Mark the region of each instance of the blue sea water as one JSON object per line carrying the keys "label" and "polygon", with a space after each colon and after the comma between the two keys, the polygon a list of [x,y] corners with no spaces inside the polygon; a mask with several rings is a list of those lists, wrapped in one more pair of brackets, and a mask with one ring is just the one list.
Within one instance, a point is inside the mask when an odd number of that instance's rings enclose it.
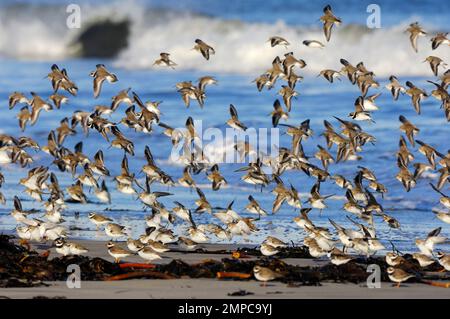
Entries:
{"label": "blue sea water", "polygon": [[[129,87],[145,100],[161,100],[162,121],[174,127],[182,127],[188,116],[202,121],[203,128],[215,127],[225,131],[230,102],[237,107],[240,119],[248,126],[259,128],[271,128],[270,113],[280,85],[269,91],[258,92],[252,80],[267,69],[275,56],[286,52],[285,48],[271,48],[265,41],[274,34],[286,37],[293,44],[288,48],[306,61],[307,67],[299,72],[305,79],[297,85],[298,99],[294,100],[288,124],[296,125],[309,118],[315,135],[303,143],[307,155],[312,157],[318,144],[325,146],[323,120],[329,121],[337,128],[338,124],[333,115],[346,120],[360,91],[345,78],[332,84],[316,76],[322,68],[340,68],[339,59],[344,58],[355,64],[362,60],[376,75],[381,87],[369,93],[383,92],[377,101],[380,110],[373,113],[374,123],[360,123],[364,130],[376,137],[376,144],[364,146],[362,161],[330,164],[330,174],[342,174],[351,180],[357,172],[357,165],[369,167],[389,190],[383,198],[377,197],[387,213],[398,219],[402,228],[393,230],[376,217],[378,236],[389,250],[391,240],[400,250],[414,251],[414,238],[422,238],[435,227],[442,227],[442,233],[449,236],[450,226],[436,219],[430,209],[439,206],[439,195],[432,191],[428,183],[436,183],[438,175],[434,172],[419,180],[416,187],[407,194],[397,179],[396,153],[400,136],[398,116],[402,114],[421,129],[417,138],[445,153],[450,147],[448,140],[450,129],[438,101],[431,97],[422,102],[422,114],[417,116],[407,95],[394,102],[388,90],[384,89],[390,74],[397,74],[402,83],[408,80],[430,92],[434,87],[426,80],[436,80],[427,64],[421,63],[427,55],[436,54],[448,62],[450,58],[450,47],[442,47],[432,53],[428,37],[419,39],[419,54],[414,53],[403,30],[411,22],[420,21],[431,33],[449,29],[448,17],[450,10],[444,1],[377,1],[382,11],[382,29],[370,30],[365,26],[367,1],[330,1],[335,13],[343,19],[344,25],[333,30],[332,41],[322,50],[308,49],[300,43],[306,39],[319,39],[325,43],[318,18],[325,3],[306,1],[133,1],[127,2],[79,1],[85,21],[98,21],[105,17],[130,18],[132,23],[129,45],[118,57],[110,59],[74,58],[71,54],[70,44],[80,30],[67,30],[64,26],[65,16],[64,1],[3,1],[0,6],[0,133],[21,136],[15,116],[19,109],[9,110],[7,105],[8,95],[14,91],[35,92],[44,97],[52,95],[50,83],[45,77],[53,63],[65,67],[80,89],[78,97],[69,97],[69,103],[60,109],[42,113],[36,125],[27,127],[26,134],[45,146],[49,130],[57,127],[62,118],[69,117],[77,110],[91,110],[96,105],[109,105],[112,96]],[[80,228],[71,232],[72,237],[104,239],[87,220],[87,214],[92,211],[105,213],[120,223],[130,225],[134,237],[145,229],[143,218],[148,214],[134,198],[116,191],[114,181],[110,177],[107,181],[113,199],[111,205],[98,205],[93,192],[87,193],[92,202],[86,205],[70,204],[65,212],[66,224]],[[234,199],[234,209],[244,216],[251,216],[242,211],[252,193],[265,209],[270,211],[274,197],[271,193],[273,183],[262,191],[242,182],[236,170],[240,164],[220,164],[220,170],[230,184],[216,193],[212,191],[204,173],[194,177],[214,206],[224,207]],[[135,143],[136,156],[129,157],[130,169],[137,174],[145,163],[144,148],[148,144],[161,167],[176,179],[181,178],[183,167],[170,162],[168,158],[171,148],[170,141],[156,125],[152,134],[137,133],[123,126],[121,131]],[[305,234],[291,221],[299,212],[284,204],[278,213],[261,218],[256,224],[261,230],[248,238],[236,237],[233,242],[260,243],[269,233],[284,240],[300,243]],[[12,231],[16,224],[9,214],[15,194],[23,200],[24,208],[41,208],[38,203],[30,201],[17,181],[26,175],[26,169],[10,164],[0,166],[6,180],[1,189],[7,200],[6,206],[0,207],[0,230]],[[106,164],[113,176],[120,174],[121,151],[112,148],[94,131],[87,138],[80,132],[67,138],[65,146],[71,149],[78,141],[84,141],[84,152],[92,156],[99,148],[104,151]],[[219,81],[219,85],[208,87],[205,106],[202,110],[193,102],[187,110],[174,86],[178,81],[195,80],[204,75],[212,75]],[[343,209],[344,191],[328,181],[321,186],[321,193],[338,195],[326,201],[329,208],[320,213],[313,210],[309,216],[318,225],[329,227],[328,217],[344,225],[350,226]],[[104,85],[101,96],[95,101],[92,96],[92,79],[88,76],[97,63],[104,63],[119,79],[118,83]],[[173,207],[174,199],[192,208],[197,195],[188,189],[180,187],[163,187],[155,185],[152,190],[167,190],[175,195],[160,199],[167,207]],[[289,171],[281,177],[286,183],[291,182],[299,191],[304,202],[315,180],[306,177],[303,173]],[[206,40],[216,48],[217,53],[207,62],[196,52],[190,50],[196,37]],[[179,66],[175,70],[150,67],[161,51],[170,52]],[[35,161],[31,166],[50,165],[51,157],[40,152],[33,154]],[[63,187],[69,186],[73,181],[71,174],[58,172],[52,165]],[[210,214],[194,215],[197,224],[214,221]],[[124,116],[124,105],[110,119],[116,123]],[[281,146],[290,146],[289,136],[280,135]],[[174,226],[177,233],[183,233],[186,226],[179,222]],[[427,162],[415,147],[416,162]],[[447,184],[442,191],[450,195],[450,189]],[[80,219],[75,219],[74,212],[80,212]],[[310,162],[322,166],[313,157]],[[21,19],[28,19],[26,26]]]}

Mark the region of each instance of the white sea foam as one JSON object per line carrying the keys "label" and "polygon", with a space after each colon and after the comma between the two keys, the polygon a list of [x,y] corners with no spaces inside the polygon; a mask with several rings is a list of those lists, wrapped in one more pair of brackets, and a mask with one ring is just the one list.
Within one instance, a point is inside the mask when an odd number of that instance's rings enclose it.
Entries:
{"label": "white sea foam", "polygon": [[[450,50],[446,47],[441,47],[434,51],[431,50],[430,37],[420,37],[419,42],[419,53],[415,53],[411,47],[408,35],[404,31],[410,21],[404,21],[393,27],[371,30],[364,26],[346,25],[334,28],[331,41],[326,43],[320,23],[314,20],[310,27],[286,25],[282,20],[273,24],[265,23],[250,23],[171,11],[151,11],[133,2],[124,4],[111,4],[107,6],[82,6],[83,26],[108,18],[118,20],[128,19],[131,23],[131,33],[128,40],[128,47],[122,51],[115,62],[115,66],[131,69],[142,68],[150,68],[160,52],[170,52],[172,58],[178,65],[177,70],[197,70],[210,73],[223,72],[252,74],[256,76],[266,70],[275,56],[291,51],[297,56],[305,60],[308,65],[302,72],[315,74],[326,68],[337,69],[341,67],[338,59],[343,58],[354,64],[363,61],[368,68],[374,71],[376,75],[385,76],[392,74],[401,75],[432,75],[429,66],[421,61],[429,55],[439,56],[446,62],[450,61]],[[0,11],[0,55],[24,59],[63,59],[70,56],[72,51],[70,44],[77,36],[81,30],[70,30],[65,27],[65,15],[61,13],[62,8],[54,8],[32,7],[14,14],[10,9]],[[191,49],[196,38],[201,38],[216,49],[216,53],[208,62],[197,52]],[[283,47],[271,48],[267,40],[272,35],[284,36],[291,44],[287,50]],[[327,45],[324,49],[312,49],[303,45],[302,40],[319,40]],[[424,27],[432,34],[433,28],[432,21],[424,21]]]}
{"label": "white sea foam", "polygon": [[[407,23],[403,23],[395,27],[370,31],[364,27],[352,25],[335,29],[330,43],[323,49],[312,49],[303,45],[302,41],[308,39],[317,39],[324,42],[321,28],[296,28],[280,22],[273,24],[245,23],[200,17],[191,18],[182,17],[169,21],[163,25],[156,25],[150,28],[143,24],[135,25],[129,46],[120,56],[116,65],[127,68],[150,68],[154,59],[161,51],[170,52],[173,60],[180,65],[178,69],[193,69],[208,72],[231,72],[260,74],[266,70],[275,56],[290,51],[307,62],[304,72],[317,73],[326,68],[339,69],[342,65],[338,62],[342,57],[354,64],[363,61],[368,68],[374,71],[376,75],[386,76],[391,74],[406,75],[431,75],[428,64],[421,63],[425,57],[432,54],[441,56],[445,61],[450,60],[449,48],[440,48],[433,53],[428,38],[419,39],[420,52],[416,54],[411,47],[408,36],[404,33]],[[198,37],[215,47],[217,53],[206,62],[197,51],[185,50],[192,47],[193,40]],[[287,50],[283,47],[271,48],[267,40],[272,35],[284,36],[291,44]]]}

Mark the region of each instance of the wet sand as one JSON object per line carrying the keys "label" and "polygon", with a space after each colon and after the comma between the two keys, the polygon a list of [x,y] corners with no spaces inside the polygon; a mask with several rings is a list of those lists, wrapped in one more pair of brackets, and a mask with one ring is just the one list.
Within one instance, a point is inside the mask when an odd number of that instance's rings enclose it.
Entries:
{"label": "wet sand", "polygon": [[[172,280],[150,279],[138,279],[112,282],[82,281],[80,289],[69,289],[64,281],[48,282],[49,287],[19,288],[0,288],[0,298],[31,298],[39,296],[73,298],[105,298],[109,299],[122,298],[175,298],[183,299],[210,298],[214,299],[233,298],[255,298],[259,299],[272,298],[304,298],[308,299],[325,298],[425,298],[450,298],[450,289],[434,287],[418,283],[407,283],[398,288],[393,287],[391,283],[381,283],[381,289],[370,289],[364,284],[348,284],[325,282],[320,286],[308,286],[290,287],[286,283],[272,282],[263,288],[257,280],[238,281],[211,279],[186,279],[182,278]],[[162,255],[166,258],[156,262],[161,263],[167,263],[174,259],[181,259],[186,262],[192,264],[209,259],[221,260],[229,254],[168,252]],[[85,241],[78,241],[90,249],[88,256],[99,257],[112,261],[112,257],[108,255],[104,242],[83,240]],[[282,260],[287,263],[304,266],[311,266],[318,265],[328,262],[309,259],[287,258]],[[231,250],[237,247],[233,245],[208,244],[203,246],[207,251]],[[253,294],[245,296],[233,297],[227,295],[239,290],[244,290]],[[139,257],[133,256],[124,260],[128,262],[143,262]],[[47,249],[48,245],[33,245],[39,252]],[[57,256],[52,247],[50,258]],[[125,243],[120,243],[125,247]]]}
{"label": "wet sand", "polygon": [[[175,259],[180,259],[186,263],[193,264],[205,261],[211,259],[219,261],[223,258],[231,258],[231,253],[213,253],[226,250],[230,252],[239,248],[254,248],[258,245],[244,244],[237,245],[233,244],[201,244],[196,247],[196,249],[202,249],[207,252],[198,253],[185,251],[176,245],[168,245],[171,250],[165,253],[161,254],[162,259],[153,261],[151,262],[155,264],[164,264],[169,263]],[[83,255],[90,257],[99,257],[111,262],[115,259],[109,255],[106,246],[107,242],[103,241],[87,240],[69,240],[72,242],[78,243],[89,249],[89,252]],[[289,264],[301,266],[319,266],[329,262],[326,260],[321,260],[294,258],[284,258],[283,261]],[[53,248],[48,244],[32,244],[31,249],[40,252],[50,249],[50,259],[61,256],[56,253],[54,248]],[[131,262],[143,263],[147,262],[137,255],[131,255],[120,262]],[[126,242],[117,241],[116,244],[124,248],[127,248]],[[258,259],[254,256],[248,256],[247,260]]]}
{"label": "wet sand", "polygon": [[[397,289],[389,283],[382,283],[381,289],[369,289],[363,285],[349,284],[325,283],[321,286],[315,287],[310,286],[290,287],[283,283],[273,282],[264,287],[260,286],[260,283],[253,280],[249,281],[229,281],[209,279],[192,279],[158,280],[140,279],[115,282],[81,282],[81,289],[68,289],[65,282],[51,282],[49,287],[27,288],[8,288],[0,289],[0,297],[19,298],[30,298],[38,296],[76,298],[91,298],[124,299],[128,298],[203,299],[243,298],[268,299],[282,298],[287,299],[294,298],[317,299],[343,298],[386,299],[412,299],[416,298],[445,299],[450,299],[450,289],[434,287],[421,284],[406,284]],[[231,297],[227,294],[235,292],[241,289],[253,293],[253,295],[238,297]]]}

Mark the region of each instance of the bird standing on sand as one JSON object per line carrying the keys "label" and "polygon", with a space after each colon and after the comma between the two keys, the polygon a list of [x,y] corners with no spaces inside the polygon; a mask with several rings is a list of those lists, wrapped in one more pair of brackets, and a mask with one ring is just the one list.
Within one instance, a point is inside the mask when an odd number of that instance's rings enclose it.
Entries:
{"label": "bird standing on sand", "polygon": [[426,255],[419,253],[413,253],[412,256],[419,264],[422,268],[427,267],[432,264],[436,261],[432,258]]}
{"label": "bird standing on sand", "polygon": [[115,263],[120,263],[120,260],[127,257],[131,255],[131,252],[121,247],[110,241],[110,242],[107,243],[108,252],[114,259]]}
{"label": "bird standing on sand", "polygon": [[439,250],[436,254],[436,256],[438,259],[439,264],[447,271],[450,271],[450,255],[444,253],[440,251]]}
{"label": "bird standing on sand", "polygon": [[400,268],[388,267],[387,271],[389,279],[394,282],[397,283],[396,288],[400,287],[401,283],[406,281],[411,278],[414,278],[415,276],[406,272]]}
{"label": "bird standing on sand", "polygon": [[260,251],[264,256],[268,257],[276,255],[279,251],[277,248],[267,243],[262,243],[260,246]]}
{"label": "bird standing on sand", "polygon": [[340,250],[336,248],[333,248],[327,255],[330,259],[331,263],[337,266],[339,266],[345,264],[349,262],[353,259],[351,256],[347,255],[343,252]]}
{"label": "bird standing on sand", "polygon": [[122,237],[127,235],[125,231],[125,227],[115,223],[108,223],[105,228],[105,232],[107,236],[113,238],[117,238]]}
{"label": "bird standing on sand", "polygon": [[253,272],[254,276],[258,281],[262,281],[264,287],[268,281],[271,281],[282,277],[283,276],[279,273],[274,271],[269,268],[257,265],[253,267]]}
{"label": "bird standing on sand", "polygon": [[56,252],[63,255],[63,256],[67,256],[71,255],[72,256],[76,256],[84,254],[88,252],[89,252],[89,250],[83,246],[79,244],[71,242],[66,242],[63,238],[59,238],[55,240]]}
{"label": "bird standing on sand", "polygon": [[267,236],[265,240],[264,239],[264,243],[271,245],[272,247],[279,248],[284,248],[288,246],[287,243],[286,243],[279,239],[273,236]]}
{"label": "bird standing on sand", "polygon": [[152,247],[148,246],[145,246],[142,248],[137,252],[140,257],[150,262],[154,260],[161,259],[162,257],[158,255],[158,254]]}

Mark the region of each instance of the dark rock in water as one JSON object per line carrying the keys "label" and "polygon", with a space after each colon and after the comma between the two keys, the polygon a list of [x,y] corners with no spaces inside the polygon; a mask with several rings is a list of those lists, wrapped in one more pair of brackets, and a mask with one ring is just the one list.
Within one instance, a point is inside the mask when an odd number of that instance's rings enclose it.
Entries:
{"label": "dark rock in water", "polygon": [[80,46],[79,56],[84,57],[91,57],[112,58],[118,55],[120,51],[128,46],[128,39],[130,32],[130,22],[126,20],[119,22],[115,22],[108,20],[93,23],[82,31],[82,32],[74,43],[75,45]]}

